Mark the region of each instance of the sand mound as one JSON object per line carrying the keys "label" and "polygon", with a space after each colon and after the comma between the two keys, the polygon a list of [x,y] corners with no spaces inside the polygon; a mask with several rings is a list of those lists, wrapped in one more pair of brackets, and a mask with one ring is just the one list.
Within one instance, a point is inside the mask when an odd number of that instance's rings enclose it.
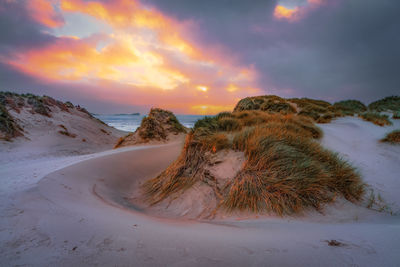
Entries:
{"label": "sand mound", "polygon": [[177,119],[173,113],[169,111],[157,108],[152,108],[148,116],[144,117],[139,128],[133,133],[128,134],[124,137],[120,138],[114,148],[139,144],[148,143],[163,143],[177,139],[182,137],[182,135],[186,134],[187,130]]}
{"label": "sand mound", "polygon": [[364,193],[363,185],[357,172],[337,155],[323,148],[315,140],[322,136],[321,132],[310,119],[296,115],[270,114],[258,111],[240,111],[242,112],[225,113],[198,121],[186,140],[185,146],[179,158],[158,176],[143,184],[145,200],[160,213],[166,212],[176,216],[183,216],[193,218],[211,218],[218,212],[225,213],[239,212],[270,213],[281,215],[300,213],[308,209],[321,210],[325,204],[333,202],[338,196],[354,202],[360,200]]}
{"label": "sand mound", "polygon": [[18,94],[6,92],[0,92],[0,139],[4,140],[1,144],[5,150],[7,149],[20,150],[29,153],[53,153],[74,154],[85,154],[111,148],[115,143],[124,133],[105,124],[101,121],[94,117],[85,109],[79,106],[75,106],[69,102],[64,103],[47,96],[38,96],[30,94]]}

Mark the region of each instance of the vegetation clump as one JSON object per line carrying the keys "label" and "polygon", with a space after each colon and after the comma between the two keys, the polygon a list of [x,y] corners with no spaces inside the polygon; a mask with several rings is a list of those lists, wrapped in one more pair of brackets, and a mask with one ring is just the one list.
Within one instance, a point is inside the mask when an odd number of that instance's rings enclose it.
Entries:
{"label": "vegetation clump", "polygon": [[177,135],[181,133],[186,133],[186,128],[181,124],[173,113],[169,111],[157,108],[151,108],[149,115],[143,118],[140,127],[133,133],[131,133],[124,137],[120,138],[115,146],[115,148],[122,146],[131,145],[142,143],[146,143],[152,141],[167,141],[170,135]]}
{"label": "vegetation clump", "polygon": [[[198,183],[205,184],[211,187],[218,199],[217,209],[224,209],[228,211],[240,210],[271,213],[285,215],[300,212],[308,208],[321,209],[323,204],[331,202],[339,195],[344,197],[350,201],[359,201],[364,193],[364,186],[357,172],[345,161],[336,154],[325,149],[315,140],[321,137],[322,133],[310,118],[292,114],[284,114],[280,113],[272,114],[260,111],[238,108],[230,114],[225,112],[214,117],[207,117],[198,121],[193,129],[188,135],[183,149],[179,158],[158,176],[145,182],[143,187],[146,198],[153,205],[167,199],[171,199]],[[245,156],[245,161],[243,165],[233,178],[222,182],[212,175],[208,169],[211,163],[211,158],[222,150],[241,151]],[[246,99],[243,107],[249,107],[255,103],[254,99]]]}
{"label": "vegetation clump", "polygon": [[310,118],[319,123],[328,123],[334,118],[346,116],[353,116],[357,114],[365,113],[369,110],[375,112],[392,111],[397,115],[400,111],[400,96],[391,96],[371,103],[368,107],[360,101],[356,100],[345,100],[334,103],[333,105],[327,101],[304,98],[293,98],[285,99],[278,96],[270,95],[265,96],[246,97],[238,102],[234,110],[236,112],[253,110],[264,111],[273,114],[277,113],[282,114],[295,114]]}
{"label": "vegetation clump", "polygon": [[394,112],[392,118],[393,119],[400,119],[400,111],[396,112]]}
{"label": "vegetation clump", "polygon": [[18,136],[22,136],[22,129],[14,120],[4,105],[0,103],[0,139],[4,140],[9,141],[13,138]]}
{"label": "vegetation clump", "polygon": [[400,129],[398,129],[386,134],[386,135],[382,140],[381,138],[381,142],[387,142],[393,144],[400,144]]}
{"label": "vegetation clump", "polygon": [[367,112],[359,114],[359,117],[366,121],[368,121],[380,126],[392,125],[392,123],[389,119],[389,116],[384,114],[380,114],[375,112]]}
{"label": "vegetation clump", "polygon": [[400,96],[390,96],[373,102],[368,105],[368,107],[369,109],[377,112],[388,111],[399,111],[400,113]]}
{"label": "vegetation clump", "polygon": [[321,123],[326,123],[331,121],[332,119],[342,115],[330,103],[322,100],[317,100],[306,98],[296,98],[286,99],[272,95],[265,96],[258,96],[245,98],[239,101],[234,110],[236,112],[250,110],[258,110],[273,114],[296,114],[311,118],[316,122]]}
{"label": "vegetation clump", "polygon": [[343,100],[345,101],[341,101],[334,103],[333,107],[337,110],[341,112],[343,113],[341,114],[348,116],[348,115],[353,116],[353,115],[367,111],[367,107],[361,101],[355,100]]}

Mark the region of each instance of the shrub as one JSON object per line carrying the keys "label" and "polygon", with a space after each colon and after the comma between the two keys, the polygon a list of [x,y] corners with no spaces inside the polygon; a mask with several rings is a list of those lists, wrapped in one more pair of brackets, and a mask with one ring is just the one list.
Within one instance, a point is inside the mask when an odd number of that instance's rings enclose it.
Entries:
{"label": "shrub", "polygon": [[385,138],[381,139],[381,142],[387,142],[393,144],[400,144],[400,129],[398,129],[386,134]]}
{"label": "shrub", "polygon": [[345,115],[351,115],[351,116],[357,113],[359,113],[367,111],[367,107],[361,102],[357,100],[343,100],[345,101],[341,101],[334,103],[333,107]]}
{"label": "shrub", "polygon": [[363,113],[359,114],[359,117],[366,121],[368,121],[380,126],[391,125],[392,125],[392,123],[387,115],[383,115],[378,113],[368,112]]}
{"label": "shrub", "polygon": [[371,103],[368,106],[369,109],[372,110],[379,112],[384,111],[400,111],[400,96],[389,96]]}
{"label": "shrub", "polygon": [[392,118],[393,119],[400,119],[400,111],[396,112],[394,112]]}

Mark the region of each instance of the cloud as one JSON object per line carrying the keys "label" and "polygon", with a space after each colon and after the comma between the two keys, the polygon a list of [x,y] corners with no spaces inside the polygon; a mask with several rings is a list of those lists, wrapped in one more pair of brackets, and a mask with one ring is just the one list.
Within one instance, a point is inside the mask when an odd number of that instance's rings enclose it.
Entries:
{"label": "cloud", "polygon": [[[215,112],[231,108],[238,99],[250,95],[272,93],[287,97],[311,97],[334,101],[347,98],[357,98],[367,102],[388,95],[398,93],[399,79],[397,65],[400,60],[400,38],[397,32],[400,25],[400,19],[396,11],[400,9],[400,4],[395,1],[356,0],[352,1],[336,0],[211,1],[161,0],[113,1],[77,0],[4,1],[0,3],[0,28],[1,32],[0,51],[1,72],[10,75],[0,82],[1,87],[38,85],[44,93],[53,90],[55,94],[79,98],[70,92],[76,92],[91,107],[108,107],[113,110],[120,104],[121,108],[130,105],[139,107],[160,106],[181,112]],[[77,17],[84,26],[71,22]]]}
{"label": "cloud", "polygon": [[[46,33],[52,37],[51,41],[26,49],[18,49],[0,59],[4,63],[19,71],[46,83],[61,84],[69,83],[73,87],[79,85],[84,89],[96,84],[98,92],[93,97],[100,99],[118,99],[122,105],[128,100],[132,104],[136,105],[140,103],[161,105],[175,109],[197,112],[216,112],[234,104],[239,96],[257,92],[257,72],[251,64],[242,64],[233,56],[218,45],[203,45],[192,40],[189,33],[195,25],[189,20],[180,21],[162,13],[154,7],[144,6],[135,1],[99,1],[63,0],[57,5],[53,4],[45,6],[43,13],[48,14],[55,10],[48,7],[59,7],[63,14],[84,14],[112,27],[112,32],[93,33],[87,37],[69,36],[56,36]],[[63,28],[65,20],[58,26],[38,20],[35,14],[40,12],[31,8],[24,9],[38,25]],[[200,85],[208,89],[199,94],[198,90]],[[39,37],[44,31],[39,27],[37,33]],[[184,97],[184,102],[176,102]],[[202,109],[192,108],[201,105]],[[81,18],[87,21],[87,16]]]}
{"label": "cloud", "polygon": [[[227,47],[226,49],[237,56],[243,64],[252,64],[258,73],[260,88],[266,93],[273,93],[285,96],[306,96],[334,101],[346,98],[357,98],[367,102],[389,95],[399,93],[400,76],[395,74],[400,57],[400,38],[397,32],[400,25],[400,18],[395,11],[400,9],[400,3],[393,1],[356,0],[352,1],[335,0],[315,1],[253,1],[249,4],[244,2],[228,1],[195,1],[197,2],[175,0],[167,3],[160,0],[147,0],[166,12],[181,19],[193,18],[200,25],[197,40],[202,43],[217,43]],[[277,19],[274,15],[276,8],[280,5],[296,10],[295,20]]]}
{"label": "cloud", "polygon": [[64,23],[64,20],[61,14],[56,11],[55,6],[57,1],[41,0],[30,0],[26,2],[27,8],[30,15],[33,19],[41,24],[51,28],[61,27]]}

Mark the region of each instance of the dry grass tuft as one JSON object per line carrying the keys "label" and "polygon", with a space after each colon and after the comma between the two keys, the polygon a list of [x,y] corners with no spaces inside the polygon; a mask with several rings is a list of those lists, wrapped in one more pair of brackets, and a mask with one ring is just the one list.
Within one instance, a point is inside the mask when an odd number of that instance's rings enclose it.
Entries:
{"label": "dry grass tuft", "polygon": [[265,212],[283,215],[300,212],[308,208],[321,209],[322,205],[333,201],[338,194],[351,201],[359,201],[364,193],[364,187],[358,174],[351,166],[337,155],[323,148],[314,140],[320,138],[322,133],[310,118],[294,115],[270,114],[260,111],[243,110],[230,113],[225,112],[214,117],[207,117],[198,121],[186,140],[185,146],[179,158],[162,173],[157,177],[146,182],[143,186],[146,197],[151,204],[155,204],[169,197],[173,197],[199,182],[215,181],[206,168],[210,162],[210,156],[220,150],[225,149],[231,149],[245,152],[246,161],[240,172],[232,179],[223,184],[215,186],[216,194],[220,199],[220,208],[224,208],[229,211],[238,210],[246,210],[256,212]]}
{"label": "dry grass tuft", "polygon": [[319,144],[313,141],[311,136],[306,134],[299,134],[298,130],[289,129],[283,124],[268,127],[260,126],[246,129],[238,133],[234,139],[234,147],[240,150],[244,150],[247,160],[243,169],[226,187],[227,196],[224,200],[224,206],[231,210],[237,209],[258,212],[266,211],[282,215],[296,213],[310,207],[320,210],[322,204],[333,201],[338,194],[353,202],[360,200],[364,190],[359,176],[350,165],[338,157],[338,155],[322,148]]}
{"label": "dry grass tuft", "polygon": [[126,145],[133,145],[143,143],[147,143],[151,141],[167,141],[170,135],[177,135],[180,133],[186,133],[186,128],[181,124],[173,113],[169,111],[157,108],[152,108],[147,116],[143,118],[140,126],[134,133],[130,133],[124,137],[120,138],[117,142],[114,148],[117,148]]}
{"label": "dry grass tuft", "polygon": [[358,115],[361,118],[366,121],[368,121],[380,126],[392,125],[392,123],[387,115],[383,115],[378,113],[369,112],[365,112]]}
{"label": "dry grass tuft", "polygon": [[8,111],[7,108],[0,103],[0,140],[2,139],[7,141],[11,141],[11,139],[18,136],[22,136],[22,129],[15,121]]}
{"label": "dry grass tuft", "polygon": [[393,144],[400,144],[400,129],[396,130],[395,130],[387,134],[386,134],[385,138],[381,139],[381,142],[387,142]]}

